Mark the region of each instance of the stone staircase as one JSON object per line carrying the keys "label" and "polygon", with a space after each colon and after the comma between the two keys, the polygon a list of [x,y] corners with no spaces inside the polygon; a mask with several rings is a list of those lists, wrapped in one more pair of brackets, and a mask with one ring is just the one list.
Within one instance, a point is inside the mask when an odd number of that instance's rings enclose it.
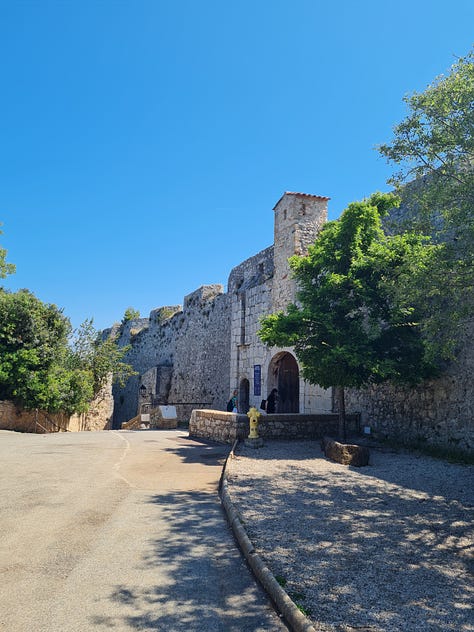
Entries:
{"label": "stone staircase", "polygon": [[155,407],[150,408],[148,414],[140,414],[126,422],[122,423],[121,429],[131,430],[132,429],[146,429],[150,428],[155,429],[177,429],[178,423],[175,406],[160,405]]}
{"label": "stone staircase", "polygon": [[141,415],[138,415],[126,422],[122,422],[121,429],[127,429],[125,430],[136,429],[140,429],[143,422],[141,420]]}

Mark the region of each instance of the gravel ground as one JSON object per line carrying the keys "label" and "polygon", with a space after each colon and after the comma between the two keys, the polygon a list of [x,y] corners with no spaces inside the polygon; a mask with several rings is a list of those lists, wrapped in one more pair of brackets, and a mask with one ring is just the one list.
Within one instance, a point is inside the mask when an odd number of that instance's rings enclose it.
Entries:
{"label": "gravel ground", "polygon": [[248,534],[259,554],[294,601],[304,608],[317,629],[334,632],[366,631],[377,632],[466,632],[474,630],[473,600],[474,594],[474,468],[411,453],[371,447],[371,464],[361,469],[329,462],[323,455],[317,442],[274,442],[256,450],[240,445],[228,465],[228,489]]}

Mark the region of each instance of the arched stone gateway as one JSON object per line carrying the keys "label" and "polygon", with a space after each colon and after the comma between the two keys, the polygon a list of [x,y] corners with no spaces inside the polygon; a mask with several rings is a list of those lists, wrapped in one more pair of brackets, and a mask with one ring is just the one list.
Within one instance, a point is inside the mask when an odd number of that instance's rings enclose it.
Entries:
{"label": "arched stone gateway", "polygon": [[245,414],[248,412],[249,408],[250,385],[248,379],[245,378],[241,380],[239,388],[238,407],[239,413]]}
{"label": "arched stone gateway", "polygon": [[296,360],[292,354],[288,352],[280,352],[273,357],[268,368],[268,394],[275,387],[278,391],[278,398],[276,410],[277,413],[299,413],[299,368]]}

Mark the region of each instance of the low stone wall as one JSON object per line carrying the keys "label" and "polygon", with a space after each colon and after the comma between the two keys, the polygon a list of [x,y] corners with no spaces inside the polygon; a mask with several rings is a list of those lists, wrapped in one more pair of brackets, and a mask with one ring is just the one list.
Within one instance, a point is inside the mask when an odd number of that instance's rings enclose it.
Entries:
{"label": "low stone wall", "polygon": [[192,411],[189,426],[189,435],[192,436],[217,441],[223,443],[232,443],[238,438],[244,437],[246,429],[248,435],[249,421],[246,416],[222,411],[196,409]]}
{"label": "low stone wall", "polygon": [[[338,416],[333,414],[319,415],[284,414],[260,416],[258,429],[259,435],[265,439],[283,439],[288,440],[319,439],[326,435],[337,436],[338,424]],[[189,435],[196,437],[208,439],[224,443],[231,443],[237,439],[245,439],[249,433],[249,420],[246,415],[210,410],[193,410],[189,425]],[[347,419],[348,434],[359,432],[359,419],[357,415],[350,415]]]}
{"label": "low stone wall", "polygon": [[0,401],[0,429],[5,430],[11,430],[21,432],[40,433],[64,431],[68,430],[69,422],[69,418],[65,416],[49,414],[43,411],[31,411],[25,410],[8,401]]}
{"label": "low stone wall", "polygon": [[[346,397],[346,409],[360,411],[361,417],[361,425],[370,427],[371,433],[375,438],[393,440],[408,445],[424,445],[471,454],[474,454],[474,406],[472,396],[473,386],[469,386],[470,393],[461,391],[461,386],[446,376],[441,379],[425,383],[419,387],[396,387],[389,384],[374,386],[364,391],[348,391]],[[468,376],[472,380],[472,371]]]}
{"label": "low stone wall", "polygon": [[91,403],[87,413],[68,416],[60,413],[54,414],[39,410],[26,410],[9,401],[0,401],[0,429],[31,433],[47,433],[65,431],[92,431],[110,429],[113,410],[113,400],[110,387],[106,386]]}

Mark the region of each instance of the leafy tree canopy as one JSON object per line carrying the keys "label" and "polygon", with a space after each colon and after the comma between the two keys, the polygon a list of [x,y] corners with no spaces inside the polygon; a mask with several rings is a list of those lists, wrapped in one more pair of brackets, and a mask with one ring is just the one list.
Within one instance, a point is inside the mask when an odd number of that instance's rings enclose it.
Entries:
{"label": "leafy tree canopy", "polygon": [[38,408],[51,412],[79,413],[87,410],[90,402],[112,373],[120,380],[133,373],[130,367],[121,361],[127,348],[119,349],[112,338],[102,340],[90,321],[86,321],[76,333],[72,331],[69,319],[55,305],[43,303],[28,290],[21,290],[15,293],[0,290],[0,399],[12,400],[27,408]]}
{"label": "leafy tree canopy", "polygon": [[431,220],[430,231],[461,240],[467,239],[472,240],[474,228],[474,48],[464,58],[460,58],[452,67],[448,75],[439,77],[421,93],[415,93],[404,98],[409,110],[408,116],[394,128],[394,136],[391,142],[380,146],[381,153],[392,163],[399,166],[399,170],[390,181],[403,193],[402,185],[415,179],[417,184],[408,188],[408,197],[414,205],[418,220]]}
{"label": "leafy tree canopy", "polygon": [[115,337],[104,337],[95,329],[92,319],[88,319],[73,334],[71,341],[71,362],[74,367],[89,371],[92,378],[94,396],[105,384],[112,373],[115,380],[123,385],[130,376],[136,374],[129,365],[121,361],[131,346],[118,347]]}
{"label": "leafy tree canopy", "polygon": [[[0,279],[6,278],[9,274],[13,274],[15,271],[15,265],[10,263],[6,263],[7,250],[0,247]],[[3,234],[0,229],[0,235]]]}
{"label": "leafy tree canopy", "polygon": [[433,236],[436,241],[444,243],[443,249],[437,253],[436,262],[426,275],[408,280],[405,291],[425,298],[423,320],[425,337],[431,347],[432,356],[441,347],[445,354],[455,354],[459,323],[471,315],[474,302],[474,49],[453,65],[448,75],[439,77],[421,93],[415,93],[405,98],[409,111],[408,116],[394,128],[394,136],[391,143],[380,146],[380,151],[393,164],[400,168],[389,182],[396,187],[403,200],[404,213],[394,222],[395,230],[410,228],[420,229]]}
{"label": "leafy tree canopy", "polygon": [[[44,304],[27,290],[12,293],[1,290],[0,295],[0,398],[13,400],[26,404],[35,402],[33,407],[55,408],[53,395],[48,393],[51,379],[50,368],[60,365],[70,330],[69,321],[55,305]],[[62,380],[64,376],[57,377]]]}

